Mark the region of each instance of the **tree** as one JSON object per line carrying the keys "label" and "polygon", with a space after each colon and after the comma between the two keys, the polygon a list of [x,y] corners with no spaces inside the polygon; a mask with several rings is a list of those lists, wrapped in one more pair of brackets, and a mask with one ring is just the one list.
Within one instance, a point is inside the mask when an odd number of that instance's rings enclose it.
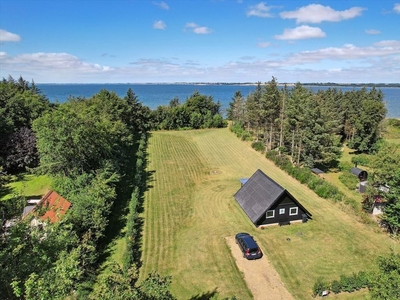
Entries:
{"label": "tree", "polygon": [[357,118],[353,122],[353,128],[352,136],[348,144],[350,148],[354,149],[361,152],[371,152],[377,149],[375,146],[380,136],[380,123],[384,120],[386,113],[385,105],[383,102],[383,93],[374,88],[367,92],[366,87],[354,93],[359,102]]}
{"label": "tree", "polygon": [[263,89],[261,101],[261,112],[260,114],[262,119],[261,121],[263,125],[264,131],[264,139],[268,135],[267,143],[267,147],[270,151],[275,143],[275,137],[274,133],[278,124],[277,123],[281,110],[280,106],[282,102],[281,96],[281,92],[279,90],[276,79],[275,77],[272,77],[272,80],[266,83]]}
{"label": "tree", "polygon": [[370,291],[372,299],[385,300],[400,299],[400,254],[397,254],[392,251],[389,255],[385,256],[380,256],[377,261],[378,267],[379,269],[375,277],[372,281]]}
{"label": "tree", "polygon": [[250,131],[250,127],[251,128],[255,129],[256,139],[257,142],[259,139],[260,129],[262,122],[261,110],[262,92],[261,82],[258,82],[255,90],[253,93],[249,94],[246,100],[245,109],[246,109],[245,118],[247,125],[247,130]]}
{"label": "tree", "polygon": [[132,145],[135,132],[126,122],[127,104],[115,94],[103,90],[98,94],[89,99],[76,99],[59,105],[57,109],[47,112],[40,118],[34,121],[33,128],[37,137],[37,146],[40,156],[41,168],[55,175],[59,174],[68,175],[76,172],[81,173],[88,172],[101,168],[105,161],[110,160],[116,162],[125,160],[123,149]]}
{"label": "tree", "polygon": [[311,92],[307,89],[303,87],[300,83],[297,83],[293,89],[287,102],[287,130],[289,133],[290,137],[289,137],[291,153],[292,160],[299,164],[302,156],[304,135],[305,135],[305,130],[307,130],[307,122],[308,114],[307,110],[309,107],[308,101],[311,96]]}
{"label": "tree", "polygon": [[39,159],[36,147],[36,138],[33,131],[27,127],[21,127],[13,133],[9,135],[5,146],[5,150],[7,154],[5,158],[4,167],[5,171],[13,173],[20,171],[26,170],[26,168],[33,168],[37,166]]}
{"label": "tree", "polygon": [[243,124],[244,122],[245,108],[245,100],[241,92],[242,91],[236,91],[233,97],[231,102],[229,103],[229,107],[227,110],[227,118],[232,121],[233,121],[233,124],[238,123]]}

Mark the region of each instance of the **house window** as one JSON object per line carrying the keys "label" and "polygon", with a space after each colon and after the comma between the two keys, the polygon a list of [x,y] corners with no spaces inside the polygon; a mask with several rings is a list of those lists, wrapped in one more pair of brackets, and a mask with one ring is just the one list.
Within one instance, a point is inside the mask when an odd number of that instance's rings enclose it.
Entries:
{"label": "house window", "polygon": [[289,214],[290,216],[295,215],[299,214],[298,213],[298,207],[292,207],[291,209],[290,207]]}
{"label": "house window", "polygon": [[279,214],[285,214],[285,208],[280,208],[279,210]]}
{"label": "house window", "polygon": [[273,210],[268,210],[266,213],[266,218],[273,218],[275,213],[275,211]]}

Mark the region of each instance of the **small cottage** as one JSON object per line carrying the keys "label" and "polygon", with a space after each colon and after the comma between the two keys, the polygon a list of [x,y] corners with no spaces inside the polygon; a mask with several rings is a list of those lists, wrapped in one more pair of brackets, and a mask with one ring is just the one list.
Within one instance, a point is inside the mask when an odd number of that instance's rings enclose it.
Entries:
{"label": "small cottage", "polygon": [[52,223],[58,222],[61,218],[67,212],[71,205],[71,203],[54,191],[50,190],[39,200],[32,201],[28,201],[28,205],[24,208],[22,218],[23,219],[31,214],[36,215],[40,210],[40,219],[43,221],[48,221]]}
{"label": "small cottage", "polygon": [[243,210],[255,226],[275,224],[283,225],[295,221],[301,221],[306,222],[312,215],[285,189],[260,170],[257,170],[249,179],[241,182],[245,182],[237,192],[234,197]]}

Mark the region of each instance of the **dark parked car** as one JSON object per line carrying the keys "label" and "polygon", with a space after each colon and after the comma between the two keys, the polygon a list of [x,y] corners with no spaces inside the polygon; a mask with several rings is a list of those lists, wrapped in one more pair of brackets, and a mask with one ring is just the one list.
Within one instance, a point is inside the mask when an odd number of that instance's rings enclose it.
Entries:
{"label": "dark parked car", "polygon": [[244,257],[250,260],[253,259],[258,259],[262,257],[263,255],[261,250],[254,239],[250,234],[246,233],[238,233],[235,237],[236,242],[239,246],[242,252]]}

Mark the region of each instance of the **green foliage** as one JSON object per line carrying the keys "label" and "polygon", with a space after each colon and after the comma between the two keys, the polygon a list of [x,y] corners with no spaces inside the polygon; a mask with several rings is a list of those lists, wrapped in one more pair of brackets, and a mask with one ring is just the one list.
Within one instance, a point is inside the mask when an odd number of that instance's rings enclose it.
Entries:
{"label": "green foliage", "polygon": [[341,161],[338,166],[340,171],[345,172],[350,172],[351,168],[353,168],[354,165],[351,163],[347,161]]}
{"label": "green foliage", "polygon": [[349,172],[344,171],[343,173],[339,175],[339,179],[347,188],[351,190],[355,190],[358,183],[359,183],[359,179],[354,175]]}
{"label": "green foliage", "polygon": [[263,142],[259,141],[257,142],[253,142],[251,145],[254,150],[255,148],[255,150],[260,152],[263,153],[265,152],[265,146]]}
{"label": "green foliage", "polygon": [[147,300],[171,300],[175,299],[169,291],[169,287],[171,283],[171,276],[163,277],[158,274],[154,272],[149,274],[147,278],[142,282],[139,288],[141,295],[140,299]]}
{"label": "green foliage", "polygon": [[400,121],[399,119],[395,119],[391,118],[389,119],[388,120],[388,126],[392,126],[397,128],[400,129]]}
{"label": "green foliage", "polygon": [[21,77],[17,81],[10,77],[7,79],[3,79],[0,83],[0,140],[5,143],[0,148],[0,166],[5,171],[13,173],[26,170],[27,167],[36,167],[38,162],[38,157],[35,138],[31,130],[32,122],[39,117],[46,111],[52,108],[47,98],[39,92],[33,82],[31,85]]}
{"label": "green foliage", "polygon": [[62,104],[55,110],[48,112],[34,122],[33,127],[37,137],[37,145],[40,156],[41,169],[54,175],[65,175],[88,172],[103,167],[103,163],[108,160],[117,163],[125,158],[123,149],[131,145],[133,140],[133,133],[129,129],[131,124],[127,124],[125,115],[128,110],[127,104],[114,93],[103,90],[98,94],[87,100],[78,99]]}
{"label": "green foliage", "polygon": [[265,157],[271,160],[279,167],[290,175],[298,180],[303,184],[305,184],[311,189],[319,196],[326,199],[331,199],[335,201],[342,201],[343,195],[335,186],[324,180],[312,174],[309,168],[302,168],[298,166],[293,165],[288,157],[284,155],[278,155],[278,151],[268,151]]}
{"label": "green foliage", "polygon": [[349,147],[360,152],[371,152],[375,150],[375,145],[379,138],[380,132],[380,123],[384,120],[386,113],[386,109],[383,100],[384,96],[382,92],[373,88],[369,91],[365,88],[359,89],[361,90],[348,92],[347,102],[346,100],[348,118],[347,123],[348,127],[347,128],[348,143]]}
{"label": "green foliage", "polygon": [[393,252],[386,256],[380,256],[377,261],[378,266],[379,270],[375,275],[374,279],[371,282],[370,292],[373,299],[400,299],[400,255]]}
{"label": "green foliage", "polygon": [[364,271],[359,271],[361,272],[351,274],[349,276],[341,274],[339,280],[334,280],[330,283],[327,283],[322,280],[322,278],[318,278],[314,285],[314,296],[316,295],[315,292],[318,291],[320,296],[323,290],[331,291],[336,294],[343,292],[351,293],[360,289],[370,287],[371,283],[372,283],[371,278],[372,274]]}
{"label": "green foliage", "polygon": [[371,159],[370,155],[369,155],[362,153],[363,154],[359,154],[353,157],[352,157],[351,161],[354,165],[358,165],[367,166],[367,168],[370,164],[370,161]]}
{"label": "green foliage", "polygon": [[215,103],[212,96],[206,96],[201,94],[196,90],[186,101],[186,102],[181,105],[178,98],[172,99],[169,106],[158,106],[157,109],[151,112],[151,123],[152,129],[179,130],[186,128],[194,129],[207,128],[215,128],[226,127],[227,123],[223,119],[220,113],[220,103]]}
{"label": "green foliage", "polygon": [[320,296],[324,290],[329,290],[329,284],[327,282],[326,283],[322,277],[318,277],[313,287],[313,297]]}

